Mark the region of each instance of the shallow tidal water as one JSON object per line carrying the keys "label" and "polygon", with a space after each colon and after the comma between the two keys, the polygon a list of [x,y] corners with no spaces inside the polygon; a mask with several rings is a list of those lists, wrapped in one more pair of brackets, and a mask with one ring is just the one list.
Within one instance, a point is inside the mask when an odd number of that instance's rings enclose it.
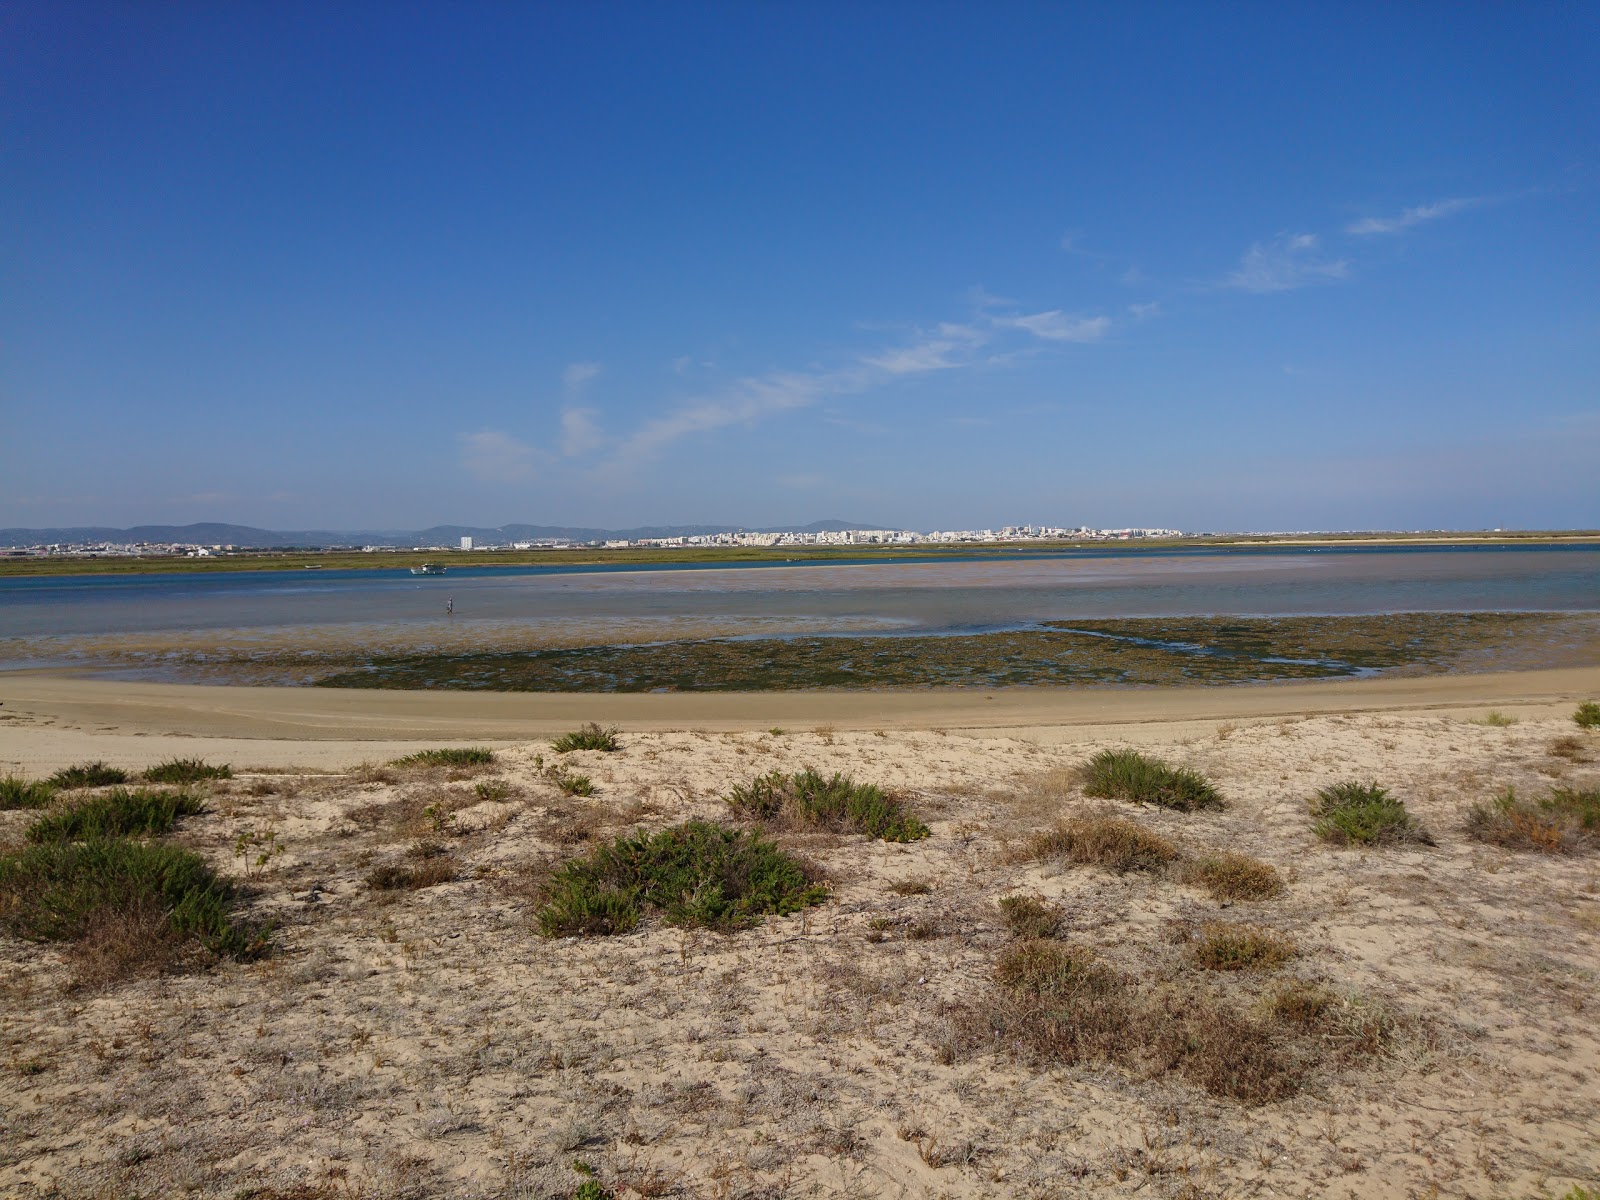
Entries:
{"label": "shallow tidal water", "polygon": [[[411,686],[505,686],[506,671],[478,673],[479,683],[420,682],[418,662],[606,647],[614,659],[600,674],[627,678],[634,669],[616,656],[669,646],[676,663],[664,677],[655,665],[638,677],[669,687],[698,686],[676,660],[727,659],[721,639],[812,639],[787,651],[751,656],[719,677],[760,680],[759,664],[804,656],[823,665],[810,685],[801,671],[788,686],[838,686],[832,666],[846,650],[860,660],[863,646],[816,646],[814,639],[891,635],[896,644],[940,634],[961,644],[864,657],[897,664],[887,685],[1117,681],[1117,673],[1030,671],[1014,665],[1053,656],[1061,623],[1138,618],[1520,612],[1581,614],[1600,611],[1600,546],[1163,549],[1098,549],[969,561],[619,568],[479,568],[420,578],[399,569],[0,579],[0,666],[73,665],[146,678],[320,683],[339,673],[406,659]],[[1281,664],[1260,678],[1302,677],[1316,665]],[[1014,664],[1002,672],[972,667],[991,650]],[[1361,673],[1364,664],[1338,659],[1329,674]],[[1080,636],[1072,649],[1081,664],[1093,658]],[[916,658],[944,665],[920,674]],[[1405,666],[1386,650],[1383,669]],[[1493,645],[1507,651],[1512,644],[1497,633]],[[585,688],[605,685],[584,671]],[[1563,662],[1559,648],[1540,660]]]}

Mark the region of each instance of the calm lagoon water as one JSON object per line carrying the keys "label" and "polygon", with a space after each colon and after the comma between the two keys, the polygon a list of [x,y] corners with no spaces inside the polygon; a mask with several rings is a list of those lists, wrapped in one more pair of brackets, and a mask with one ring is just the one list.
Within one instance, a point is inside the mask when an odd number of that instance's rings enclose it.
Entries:
{"label": "calm lagoon water", "polygon": [[[441,577],[415,577],[396,569],[0,579],[0,631],[6,658],[16,661],[34,640],[57,644],[105,636],[260,632],[282,645],[298,629],[342,629],[359,640],[364,627],[426,642],[441,626],[562,630],[692,622],[726,631],[935,633],[1022,625],[1045,620],[1130,616],[1360,614],[1405,611],[1600,611],[1600,546],[1526,548],[1473,546],[1445,549],[1400,547],[1077,551],[996,559],[790,565],[460,569]],[[446,599],[454,602],[455,618],[444,617]]]}

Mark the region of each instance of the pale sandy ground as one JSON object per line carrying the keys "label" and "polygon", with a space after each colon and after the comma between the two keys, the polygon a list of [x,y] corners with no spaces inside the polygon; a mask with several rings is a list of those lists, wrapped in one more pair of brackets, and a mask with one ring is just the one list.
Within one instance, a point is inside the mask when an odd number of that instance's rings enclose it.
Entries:
{"label": "pale sandy ground", "polygon": [[[0,681],[0,761],[36,772],[90,756],[134,767],[176,752],[248,766],[347,768],[420,744],[492,740],[503,750],[488,776],[251,774],[222,787],[177,836],[251,888],[250,911],[278,922],[272,958],[91,991],[77,990],[59,952],[0,936],[0,1196],[571,1196],[580,1159],[619,1195],[730,1196],[1532,1197],[1600,1184],[1600,857],[1540,857],[1481,846],[1461,834],[1464,810],[1501,788],[1600,783],[1600,740],[1569,721],[1575,699],[1600,695],[1600,671],[1190,692],[700,697],[423,696],[200,688],[157,691],[44,677]],[[1171,1080],[965,1050],[946,1063],[950,1005],[981,998],[1006,939],[994,900],[1023,890],[1064,904],[1070,936],[1132,975],[1197,979],[1171,929],[1199,919],[1249,917],[1293,934],[1304,952],[1284,971],[1405,1019],[1391,1053],[1352,1071],[1321,1070],[1294,1099],[1251,1109]],[[826,906],[734,935],[688,934],[653,923],[619,939],[544,941],[535,932],[533,879],[592,837],[727,812],[718,796],[758,772],[806,764],[902,789],[934,828],[928,840],[901,847],[840,836],[796,840],[834,879]],[[1133,743],[1210,773],[1232,803],[1227,812],[1186,816],[1113,805],[1191,848],[1237,847],[1273,863],[1290,882],[1286,897],[1229,909],[1173,880],[1011,863],[1004,848],[1059,813],[1107,806],[1071,793],[1041,806],[1029,782],[1106,746]],[[1315,788],[1350,776],[1383,780],[1438,837],[1437,847],[1333,850],[1313,838],[1304,803]],[[454,797],[465,805],[447,842],[460,878],[394,899],[362,882],[372,865],[397,860],[414,838],[373,806]],[[623,751],[564,756],[599,786],[590,802],[564,797],[536,771],[550,734],[593,716],[625,724]],[[284,852],[254,874],[233,853],[240,834],[275,833]],[[1273,980],[1232,974],[1200,981],[1247,1007]],[[503,801],[475,802],[475,785],[498,778],[513,788]],[[0,840],[16,840],[28,814],[0,814]],[[1519,718],[1505,728],[1472,723],[1492,708]],[[929,881],[929,895],[898,896],[891,883]]]}

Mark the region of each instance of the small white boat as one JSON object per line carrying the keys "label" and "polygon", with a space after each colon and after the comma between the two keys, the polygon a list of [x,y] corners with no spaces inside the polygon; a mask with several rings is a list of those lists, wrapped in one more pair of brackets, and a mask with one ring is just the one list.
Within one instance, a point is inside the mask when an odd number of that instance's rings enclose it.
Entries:
{"label": "small white boat", "polygon": [[448,568],[438,564],[426,563],[421,565],[410,567],[410,573],[415,576],[443,576]]}

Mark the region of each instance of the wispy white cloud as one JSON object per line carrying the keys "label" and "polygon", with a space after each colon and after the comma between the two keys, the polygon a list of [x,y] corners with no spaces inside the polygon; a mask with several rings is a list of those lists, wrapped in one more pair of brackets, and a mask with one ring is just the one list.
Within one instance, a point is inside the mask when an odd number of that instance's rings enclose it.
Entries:
{"label": "wispy white cloud", "polygon": [[[916,331],[909,339],[871,351],[836,369],[781,371],[743,379],[719,393],[694,399],[671,412],[647,421],[620,442],[598,469],[607,474],[627,473],[683,438],[737,425],[750,425],[762,419],[920,375],[966,369],[1003,361],[1006,356],[990,353],[991,346],[1008,338],[1015,344],[1015,330],[1049,343],[1092,342],[1101,339],[1113,326],[1109,316],[1081,317],[1054,310],[1030,314],[999,314],[995,309],[1012,307],[1012,303],[976,288],[970,297],[976,310],[967,321],[943,323]],[[852,423],[833,413],[824,419],[843,425]]]}
{"label": "wispy white cloud", "polygon": [[565,409],[562,414],[562,453],[569,457],[581,456],[603,446],[607,440],[596,424],[597,409],[575,407]]}
{"label": "wispy white cloud", "polygon": [[593,362],[574,362],[566,367],[562,377],[564,385],[570,390],[578,389],[598,376],[602,370],[601,364]]}
{"label": "wispy white cloud", "polygon": [[1133,303],[1128,306],[1129,313],[1137,320],[1142,321],[1160,315],[1161,311],[1159,302],[1152,302],[1145,303]]}
{"label": "wispy white cloud", "polygon": [[512,483],[529,481],[534,477],[536,451],[503,431],[485,431],[458,434],[458,440],[462,466],[479,481],[492,483]]}
{"label": "wispy white cloud", "polygon": [[993,318],[997,326],[1020,329],[1045,340],[1068,342],[1090,342],[1101,339],[1111,327],[1110,319],[1103,316],[1086,318],[1068,315],[1058,309],[1033,314]]}
{"label": "wispy white cloud", "polygon": [[1271,293],[1342,280],[1349,277],[1348,262],[1322,257],[1318,236],[1314,234],[1282,234],[1270,241],[1252,245],[1242,258],[1237,269],[1221,281],[1219,286],[1260,293]]}
{"label": "wispy white cloud", "polygon": [[1420,224],[1458,213],[1484,203],[1484,197],[1468,197],[1447,199],[1406,209],[1395,217],[1368,217],[1352,223],[1346,227],[1346,232],[1355,235],[1388,234],[1400,232]]}

